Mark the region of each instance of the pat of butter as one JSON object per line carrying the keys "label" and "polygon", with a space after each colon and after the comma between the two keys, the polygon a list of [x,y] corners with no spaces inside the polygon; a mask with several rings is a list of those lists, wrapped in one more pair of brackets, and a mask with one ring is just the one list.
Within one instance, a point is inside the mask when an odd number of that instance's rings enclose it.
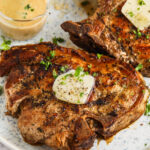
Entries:
{"label": "pat of butter", "polygon": [[79,77],[77,77],[73,74],[75,74],[75,70],[71,70],[66,73],[64,73],[58,76],[55,81],[53,85],[53,90],[57,99],[60,100],[70,103],[77,104],[83,104],[87,103],[89,97],[95,84],[95,80],[93,76],[84,74],[84,72],[81,72]]}
{"label": "pat of butter", "polygon": [[134,26],[141,30],[145,30],[144,29],[149,27],[150,25],[150,0],[127,0],[122,9],[122,12]]}

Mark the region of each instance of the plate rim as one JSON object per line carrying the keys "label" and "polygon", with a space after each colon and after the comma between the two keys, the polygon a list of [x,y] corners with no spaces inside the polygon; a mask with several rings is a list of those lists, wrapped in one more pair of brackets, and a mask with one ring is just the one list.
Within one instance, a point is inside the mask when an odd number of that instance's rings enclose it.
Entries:
{"label": "plate rim", "polygon": [[11,142],[0,135],[0,141],[5,147],[10,149],[13,150],[23,150],[19,148],[13,143],[11,143]]}

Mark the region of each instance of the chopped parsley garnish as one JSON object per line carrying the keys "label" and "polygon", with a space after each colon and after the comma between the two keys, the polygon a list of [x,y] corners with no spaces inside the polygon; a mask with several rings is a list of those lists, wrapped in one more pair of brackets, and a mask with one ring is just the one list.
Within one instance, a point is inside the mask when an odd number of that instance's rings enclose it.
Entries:
{"label": "chopped parsley garnish", "polygon": [[91,69],[92,68],[92,64],[88,65],[88,68]]}
{"label": "chopped parsley garnish", "polygon": [[150,116],[150,103],[148,103],[146,107],[145,115],[148,116]]}
{"label": "chopped parsley garnish", "polygon": [[121,41],[121,38],[119,36],[118,41]]}
{"label": "chopped parsley garnish", "polygon": [[137,38],[139,38],[143,35],[142,34],[138,28],[136,32],[136,30],[131,31],[136,35]]}
{"label": "chopped parsley garnish", "polygon": [[66,65],[64,66],[63,66],[59,69],[63,72],[66,72],[66,69],[70,68]]}
{"label": "chopped parsley garnish", "polygon": [[43,42],[43,38],[40,38],[40,42]]}
{"label": "chopped parsley garnish", "polygon": [[78,100],[77,103],[80,104],[80,100]]}
{"label": "chopped parsley garnish", "polygon": [[85,74],[83,75],[89,75],[89,72],[87,71],[83,73]]}
{"label": "chopped parsley garnish", "polygon": [[99,54],[98,52],[97,57],[99,60],[103,55],[104,54]]}
{"label": "chopped parsley garnish", "polygon": [[65,72],[66,68],[65,70],[65,66],[64,68],[63,66],[59,69],[63,72]]}
{"label": "chopped parsley garnish", "polygon": [[24,8],[25,10],[29,10],[31,8],[30,4],[27,4]]}
{"label": "chopped parsley garnish", "polygon": [[65,82],[63,81],[59,84],[64,85],[65,85]]}
{"label": "chopped parsley garnish", "polygon": [[149,35],[146,35],[146,39],[149,39],[150,37]]}
{"label": "chopped parsley garnish", "polygon": [[60,37],[56,38],[58,37],[55,37],[52,39],[54,44],[58,45],[58,43],[62,43],[66,41],[62,38]]}
{"label": "chopped parsley garnish", "polygon": [[81,2],[82,7],[83,6],[86,6],[90,4],[90,2],[88,1],[85,1]]}
{"label": "chopped parsley garnish", "polygon": [[145,4],[144,0],[138,0],[138,4],[141,6],[145,5],[146,3]]}
{"label": "chopped parsley garnish", "polygon": [[44,65],[46,71],[47,69],[48,71],[49,66],[53,64],[51,62],[42,60],[40,63],[42,65]]}
{"label": "chopped parsley garnish", "polygon": [[33,12],[34,10],[35,9],[31,8],[30,4],[27,4],[24,8],[25,10],[29,10]]}
{"label": "chopped parsley garnish", "polygon": [[140,64],[134,69],[137,71],[141,70],[143,67],[143,66],[144,65]]}
{"label": "chopped parsley garnish", "polygon": [[138,28],[137,32],[137,36],[140,37],[142,36],[142,34]]}
{"label": "chopped parsley garnish", "polygon": [[141,8],[137,8],[138,12],[140,9]]}
{"label": "chopped parsley garnish", "polygon": [[66,75],[61,79],[66,80],[67,78],[68,77],[72,77],[74,75],[72,74],[68,74]]}
{"label": "chopped parsley garnish", "polygon": [[50,51],[50,55],[52,59],[53,58],[55,57],[55,51]]}
{"label": "chopped parsley garnish", "polygon": [[98,75],[98,73],[94,72],[93,75],[95,77],[99,76]]}
{"label": "chopped parsley garnish", "polygon": [[114,11],[112,12],[117,12],[117,8],[116,8],[112,10]]}
{"label": "chopped parsley garnish", "polygon": [[40,64],[44,65],[45,66],[45,70],[48,70],[49,66],[52,65],[51,59],[55,57],[55,51],[50,51],[50,56],[47,56],[46,59],[41,61]]}
{"label": "chopped parsley garnish", "polygon": [[52,73],[54,78],[56,79],[58,76],[58,75],[55,69],[54,68]]}
{"label": "chopped parsley garnish", "polygon": [[28,14],[29,13],[25,12],[22,14],[24,15],[23,18],[26,19],[26,18]]}
{"label": "chopped parsley garnish", "polygon": [[6,40],[4,36],[1,36],[1,37],[3,41],[3,43],[1,45],[1,49],[5,51],[10,49],[11,41],[10,40]]}
{"label": "chopped parsley garnish", "polygon": [[79,77],[80,73],[84,71],[85,70],[81,67],[77,67],[75,71],[75,75],[74,73],[75,77]]}
{"label": "chopped parsley garnish", "polygon": [[129,12],[127,13],[131,16],[129,17],[133,17],[134,15],[134,13],[133,12]]}
{"label": "chopped parsley garnish", "polygon": [[80,97],[83,97],[84,93],[82,91],[80,94]]}
{"label": "chopped parsley garnish", "polygon": [[32,7],[31,11],[33,12],[34,10]]}
{"label": "chopped parsley garnish", "polygon": [[3,93],[3,88],[4,87],[0,86],[0,97]]}

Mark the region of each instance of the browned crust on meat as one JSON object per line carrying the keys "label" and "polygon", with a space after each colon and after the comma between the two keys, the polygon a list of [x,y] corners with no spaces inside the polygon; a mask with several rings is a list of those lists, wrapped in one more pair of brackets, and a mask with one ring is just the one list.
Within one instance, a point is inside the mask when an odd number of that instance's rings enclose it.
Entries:
{"label": "browned crust on meat", "polygon": [[98,7],[93,16],[87,19],[80,22],[76,22],[68,21],[62,24],[62,28],[67,32],[69,32],[71,40],[77,45],[82,48],[86,49],[91,52],[97,52],[106,54],[114,57],[118,59],[119,60],[127,62],[125,63],[130,63],[135,67],[139,64],[143,64],[143,68],[141,71],[144,76],[150,77],[150,39],[146,39],[146,35],[150,35],[150,28],[147,29],[143,31],[141,31],[142,35],[142,36],[137,38],[133,31],[133,30],[137,30],[123,15],[121,12],[122,5],[124,4],[126,0],[97,0],[98,2]]}
{"label": "browned crust on meat", "polygon": [[[90,54],[85,51],[65,48],[54,45],[48,42],[38,44],[13,47],[10,51],[3,52],[0,58],[0,66],[3,66],[3,69],[0,69],[0,76],[8,75],[5,87],[5,92],[7,96],[7,108],[10,115],[19,117],[18,124],[20,131],[26,142],[33,144],[39,143],[47,145],[55,149],[70,150],[78,150],[82,149],[87,150],[92,146],[96,137],[102,135],[105,139],[113,135],[121,129],[125,128],[140,117],[144,113],[146,104],[149,94],[148,90],[140,73],[134,70],[132,66],[103,55],[99,60],[95,54]],[[79,66],[83,67],[85,71],[88,71],[91,75],[95,72],[99,75],[95,77],[96,85],[93,90],[89,103],[82,105],[74,105],[63,102],[56,99],[52,90],[52,86],[55,79],[52,74],[54,68],[61,75],[60,67],[65,65],[69,66],[68,70],[75,69]],[[51,60],[52,64],[46,72],[45,68],[39,63],[47,57],[52,49],[57,55]],[[91,69],[87,68],[89,64],[93,65]],[[32,57],[30,54],[31,51]]]}

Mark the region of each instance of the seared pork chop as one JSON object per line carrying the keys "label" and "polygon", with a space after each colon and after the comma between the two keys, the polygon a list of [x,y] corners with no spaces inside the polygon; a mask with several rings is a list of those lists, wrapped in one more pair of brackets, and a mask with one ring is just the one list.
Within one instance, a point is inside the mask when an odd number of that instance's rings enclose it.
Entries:
{"label": "seared pork chop", "polygon": [[97,52],[102,53],[113,56],[119,60],[123,61],[127,63],[131,63],[135,68],[138,64],[140,64],[144,65],[141,71],[144,76],[146,76],[150,77],[150,28],[148,28],[143,31],[138,31],[130,21],[121,13],[121,9],[124,4],[127,0],[97,0],[98,4],[97,10],[96,11],[93,16],[87,19],[80,22],[76,22],[68,21],[62,24],[62,27],[65,31],[69,32],[71,40],[77,45],[92,52]]}
{"label": "seared pork chop", "polygon": [[[25,141],[31,144],[37,144],[35,143],[45,144],[55,149],[70,150],[87,150],[92,147],[94,141],[97,137],[102,136],[105,138],[112,136],[122,129],[125,128],[140,117],[144,112],[149,93],[147,88],[140,73],[136,71],[132,66],[104,55],[100,58],[94,54],[90,54],[86,51],[70,49],[57,46],[50,43],[40,43],[40,44],[20,46],[13,47],[8,51],[3,51],[0,57],[0,76],[8,75],[8,76],[5,86],[5,91],[7,98],[7,109],[10,115],[18,118],[18,126]],[[72,69],[76,69],[78,66],[82,67],[92,75],[96,72],[95,81],[95,85],[89,98],[88,103],[80,105],[68,103],[56,99],[55,94],[52,90],[52,87],[55,80],[53,73],[54,68],[58,75],[62,74],[61,67],[67,65],[68,65],[67,71]],[[40,62],[48,58],[50,51],[55,52],[55,57],[50,58],[52,63],[47,70]]]}

